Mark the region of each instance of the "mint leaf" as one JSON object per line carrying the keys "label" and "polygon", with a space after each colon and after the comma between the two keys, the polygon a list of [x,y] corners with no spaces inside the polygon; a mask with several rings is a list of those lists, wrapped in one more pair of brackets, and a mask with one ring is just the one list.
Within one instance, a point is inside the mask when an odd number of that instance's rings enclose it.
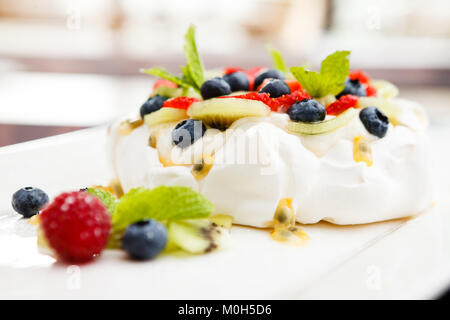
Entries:
{"label": "mint leaf", "polygon": [[133,189],[123,196],[119,202],[112,218],[113,230],[122,230],[131,224],[146,219],[155,219],[159,221],[174,220],[207,218],[213,208],[212,204],[202,195],[187,187],[175,186],[173,187],[161,186],[152,190],[142,187]]}
{"label": "mint leaf", "polygon": [[173,75],[164,69],[162,68],[154,67],[156,68],[145,69],[141,69],[140,71],[147,74],[156,76],[173,82],[182,87],[184,87],[188,88],[192,85],[182,79],[174,75]]}
{"label": "mint leaf", "polygon": [[184,53],[186,61],[186,74],[184,73],[185,78],[188,74],[189,75],[187,78],[194,82],[198,90],[204,82],[204,69],[199,55],[197,49],[195,38],[195,28],[192,24],[185,35]]}
{"label": "mint leaf", "polygon": [[268,44],[267,46],[266,44],[266,48],[270,55],[271,55],[273,63],[275,69],[277,69],[285,74],[289,73],[288,72],[288,69],[286,65],[282,56],[281,52],[275,49],[275,48]]}
{"label": "mint leaf", "polygon": [[330,94],[336,95],[344,89],[345,85],[345,81],[349,73],[349,61],[348,56],[350,53],[350,51],[336,51],[336,52],[328,56],[323,60],[321,64],[320,75],[325,78],[324,83],[325,88],[323,90]]}
{"label": "mint leaf", "polygon": [[117,200],[115,196],[109,192],[105,190],[98,188],[88,188],[87,191],[90,194],[97,197],[105,206],[110,214],[111,215],[113,215],[116,208],[117,202]]}
{"label": "mint leaf", "polygon": [[345,81],[349,73],[349,60],[347,58],[351,51],[337,51],[326,58],[321,64],[320,73],[307,70],[303,67],[291,67],[290,70],[293,75],[300,83],[305,90],[313,97],[323,97],[330,94],[335,95],[342,91],[345,86]]}

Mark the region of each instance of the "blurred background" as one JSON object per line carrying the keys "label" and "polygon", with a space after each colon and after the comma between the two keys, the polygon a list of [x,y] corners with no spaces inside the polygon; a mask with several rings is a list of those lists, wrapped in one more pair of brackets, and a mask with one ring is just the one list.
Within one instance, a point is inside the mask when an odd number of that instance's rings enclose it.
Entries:
{"label": "blurred background", "polygon": [[154,78],[137,73],[140,67],[163,66],[175,72],[184,62],[182,51],[184,34],[189,24],[196,24],[199,50],[207,68],[226,66],[252,67],[272,63],[263,46],[269,42],[282,51],[290,65],[308,64],[315,68],[326,55],[339,49],[352,50],[351,69],[365,69],[372,77],[388,79],[400,87],[401,96],[419,101],[428,109],[434,126],[445,126],[450,121],[450,0],[382,0],[374,1],[344,0],[246,0],[234,1],[212,0],[96,0],[0,0],[0,146],[107,123],[117,117],[138,109],[149,94]]}

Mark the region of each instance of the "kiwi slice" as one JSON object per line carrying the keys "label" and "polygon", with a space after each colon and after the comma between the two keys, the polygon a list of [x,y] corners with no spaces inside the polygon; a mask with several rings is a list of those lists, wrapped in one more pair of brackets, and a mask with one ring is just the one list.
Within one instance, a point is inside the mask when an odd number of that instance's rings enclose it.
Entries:
{"label": "kiwi slice", "polygon": [[358,107],[363,108],[371,106],[376,107],[383,111],[388,117],[390,121],[394,126],[400,123],[398,120],[402,112],[402,108],[393,100],[388,100],[380,98],[372,97],[360,97],[358,100]]}
{"label": "kiwi slice", "polygon": [[235,121],[241,118],[248,117],[266,117],[270,115],[270,108],[260,101],[235,98],[216,98],[193,103],[188,110],[188,114],[192,119],[202,120],[205,124],[218,129],[226,129]]}
{"label": "kiwi slice", "polygon": [[177,88],[162,86],[160,86],[151,93],[151,97],[156,95],[165,96],[170,98],[181,97],[181,96],[194,97],[200,99],[201,99],[201,96],[191,88],[188,89],[184,88]]}
{"label": "kiwi slice", "polygon": [[315,135],[327,133],[342,127],[346,125],[358,112],[355,108],[350,108],[334,118],[325,121],[313,123],[298,122],[290,121],[287,127],[288,131],[295,134],[310,135]]}
{"label": "kiwi slice", "polygon": [[188,118],[186,110],[174,108],[161,108],[159,110],[146,115],[145,114],[144,121],[149,127],[153,127],[159,124],[170,122],[179,121],[183,120]]}
{"label": "kiwi slice", "polygon": [[384,99],[390,99],[396,97],[399,93],[399,91],[397,87],[393,84],[387,81],[383,80],[374,80],[370,81],[370,83],[377,91],[377,96]]}
{"label": "kiwi slice", "polygon": [[228,238],[228,230],[218,226],[217,224],[206,219],[200,219],[198,220],[192,220],[172,221],[169,223],[168,230],[169,238],[172,244],[187,252],[195,254],[207,253],[223,246]]}

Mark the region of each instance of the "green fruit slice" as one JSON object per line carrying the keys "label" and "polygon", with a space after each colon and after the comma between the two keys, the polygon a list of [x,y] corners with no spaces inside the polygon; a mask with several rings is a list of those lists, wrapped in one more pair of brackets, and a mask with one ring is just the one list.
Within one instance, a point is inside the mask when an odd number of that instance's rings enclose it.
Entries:
{"label": "green fruit slice", "polygon": [[228,236],[228,231],[214,223],[205,219],[201,219],[197,220],[190,220],[172,221],[169,223],[168,232],[170,242],[185,251],[190,253],[197,254],[206,253],[219,248],[223,246]]}
{"label": "green fruit slice", "polygon": [[266,117],[270,115],[270,108],[260,101],[235,98],[217,98],[193,103],[188,110],[188,114],[191,118],[200,120],[212,127],[220,129],[226,129],[235,121],[241,118],[248,117]]}
{"label": "green fruit slice", "polygon": [[151,96],[159,95],[162,96],[166,96],[170,98],[181,97],[181,96],[194,97],[200,99],[202,99],[200,95],[190,88],[189,89],[183,88],[175,88],[163,86],[160,86],[151,93]]}
{"label": "green fruit slice", "polygon": [[390,99],[396,97],[399,93],[399,91],[397,87],[393,84],[387,81],[383,80],[374,80],[370,81],[370,83],[377,91],[377,96],[384,99]]}
{"label": "green fruit slice", "polygon": [[180,121],[188,118],[186,110],[174,108],[161,108],[159,110],[146,115],[145,114],[144,121],[149,127],[153,127],[159,124],[170,122]]}
{"label": "green fruit slice", "polygon": [[349,121],[353,119],[358,112],[355,108],[350,108],[334,118],[329,120],[315,123],[311,123],[299,122],[290,121],[287,128],[290,133],[306,135],[315,135],[327,133],[342,127],[346,125]]}

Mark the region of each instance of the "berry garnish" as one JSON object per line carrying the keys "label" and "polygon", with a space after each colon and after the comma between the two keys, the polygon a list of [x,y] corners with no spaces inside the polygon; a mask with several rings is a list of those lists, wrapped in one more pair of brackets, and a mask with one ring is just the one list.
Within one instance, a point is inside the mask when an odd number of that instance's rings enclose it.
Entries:
{"label": "berry garnish", "polygon": [[285,82],[289,87],[291,91],[292,92],[302,89],[301,85],[300,84],[297,80],[292,80],[286,79]]}
{"label": "berry garnish", "polygon": [[308,122],[308,123],[317,122],[324,120],[326,116],[326,112],[325,107],[316,100],[309,99],[305,99],[292,105],[287,111],[288,114],[291,120],[295,121]]}
{"label": "berry garnish", "polygon": [[31,187],[24,187],[15,192],[12,197],[12,206],[15,211],[20,214],[26,218],[30,218],[34,215],[36,215],[43,206],[48,203],[49,199],[48,195],[40,189]]}
{"label": "berry garnish", "polygon": [[178,97],[169,99],[164,102],[163,107],[166,108],[171,108],[182,109],[187,110],[190,106],[191,104],[195,102],[200,101],[199,99],[192,97],[188,97],[182,96],[184,97]]}
{"label": "berry garnish", "polygon": [[187,147],[193,144],[197,140],[203,136],[206,131],[206,128],[202,121],[198,120],[191,119],[187,119],[178,123],[175,127],[172,132],[172,140],[174,144],[181,148]]}
{"label": "berry garnish", "polygon": [[326,113],[330,115],[337,115],[348,109],[356,106],[358,101],[358,97],[357,96],[349,95],[345,95],[341,97],[336,101],[330,104],[326,109]]}
{"label": "berry garnish", "polygon": [[263,86],[259,92],[260,93],[268,93],[271,98],[277,98],[291,93],[289,86],[282,80],[278,79],[271,79],[268,83]]}
{"label": "berry garnish", "polygon": [[366,90],[364,85],[357,79],[351,80],[353,79],[347,79],[345,82],[345,88],[338,94],[336,96],[337,99],[345,95],[366,96]]}
{"label": "berry garnish", "polygon": [[230,94],[232,92],[230,86],[224,79],[220,78],[214,78],[209,80],[208,80],[203,83],[200,90],[201,94],[204,99],[208,99],[217,97]]}
{"label": "berry garnish", "polygon": [[226,75],[234,73],[240,71],[244,71],[244,69],[239,67],[226,67],[224,70],[224,75]]}
{"label": "berry garnish", "polygon": [[388,117],[380,110],[375,107],[366,107],[360,111],[359,117],[365,127],[369,133],[374,135],[382,139],[386,134],[388,129],[389,121]]}
{"label": "berry garnish", "polygon": [[263,67],[252,67],[254,68],[247,69],[245,72],[248,77],[249,81],[249,90],[254,90],[254,83],[256,76],[265,68]]}
{"label": "berry garnish", "polygon": [[154,112],[158,110],[162,107],[164,102],[168,99],[168,97],[159,95],[155,95],[155,96],[148,98],[148,100],[141,106],[140,111],[141,118],[144,119],[144,115]]}
{"label": "berry garnish", "polygon": [[86,192],[70,192],[59,195],[41,214],[40,218],[42,228],[46,238],[50,246],[60,258],[70,262],[85,262],[90,260],[102,252],[106,245],[111,227],[111,218],[102,202],[96,197]]}
{"label": "berry garnish", "polygon": [[376,88],[370,85],[367,85],[366,89],[366,93],[367,97],[375,97],[377,95],[377,91]]}
{"label": "berry garnish", "polygon": [[173,88],[177,88],[178,86],[177,84],[171,81],[164,79],[160,79],[156,81],[153,86],[153,90],[155,90],[160,87],[166,87]]}
{"label": "berry garnish", "polygon": [[358,80],[360,83],[367,84],[369,83],[370,79],[363,71],[359,70],[354,70],[349,73],[349,79],[354,80]]}
{"label": "berry garnish", "polygon": [[237,72],[231,73],[224,76],[223,75],[223,80],[224,80],[230,85],[231,89],[232,92],[239,91],[248,91],[249,89],[249,81],[247,76],[244,72],[238,71]]}
{"label": "berry garnish", "polygon": [[274,79],[279,79],[284,80],[285,78],[284,74],[281,72],[277,70],[273,69],[269,69],[262,72],[258,73],[254,81],[254,88],[258,88],[262,83],[265,79],[269,78]]}
{"label": "berry garnish", "polygon": [[127,227],[122,238],[122,247],[133,259],[142,260],[150,259],[156,257],[166,246],[168,237],[168,233],[165,226],[152,219],[135,222]]}

